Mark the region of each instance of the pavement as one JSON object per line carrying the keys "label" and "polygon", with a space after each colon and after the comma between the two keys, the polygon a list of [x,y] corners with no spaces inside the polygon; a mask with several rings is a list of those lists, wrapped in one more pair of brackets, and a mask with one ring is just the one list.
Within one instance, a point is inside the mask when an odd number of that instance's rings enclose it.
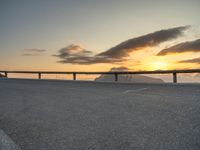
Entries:
{"label": "pavement", "polygon": [[[0,79],[0,137],[1,141],[9,140],[11,144],[7,144],[9,149],[13,144],[23,150],[200,150],[200,84],[133,84],[111,83],[86,82],[82,81],[67,81],[45,80],[11,79]],[[2,144],[0,148],[4,150]]]}

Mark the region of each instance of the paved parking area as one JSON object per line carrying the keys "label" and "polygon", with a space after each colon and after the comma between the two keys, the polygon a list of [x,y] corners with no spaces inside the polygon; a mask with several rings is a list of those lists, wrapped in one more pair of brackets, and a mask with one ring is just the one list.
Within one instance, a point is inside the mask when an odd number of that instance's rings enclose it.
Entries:
{"label": "paved parking area", "polygon": [[160,150],[200,150],[200,84],[130,84],[69,81],[40,80],[4,79],[0,79],[0,130],[4,132],[21,150]]}

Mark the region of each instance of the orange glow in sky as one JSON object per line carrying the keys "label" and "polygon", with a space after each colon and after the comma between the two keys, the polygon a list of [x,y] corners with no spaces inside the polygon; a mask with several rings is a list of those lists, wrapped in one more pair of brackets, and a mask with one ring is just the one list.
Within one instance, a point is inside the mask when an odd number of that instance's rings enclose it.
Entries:
{"label": "orange glow in sky", "polygon": [[161,61],[153,61],[149,63],[149,66],[150,70],[167,70],[168,65],[167,62]]}
{"label": "orange glow in sky", "polygon": [[[123,66],[135,71],[146,70],[190,69],[200,68],[199,63],[178,63],[178,61],[193,59],[199,57],[200,53],[196,51],[178,54],[169,53],[169,55],[157,56],[160,51],[173,46],[179,43],[196,40],[200,38],[199,13],[199,1],[194,0],[184,1],[175,0],[171,5],[167,0],[160,3],[148,1],[126,1],[114,0],[102,2],[100,1],[50,1],[40,1],[19,1],[3,1],[0,10],[0,17],[2,25],[0,29],[0,70],[31,70],[35,71],[39,70],[46,71],[108,71],[113,67],[119,67]],[[121,56],[118,62],[111,62],[101,61],[93,63],[94,56],[108,50],[114,47],[116,51],[120,52],[116,54]],[[83,62],[89,57],[92,63],[87,63],[83,64],[68,60],[74,56],[82,58]],[[71,44],[75,44],[79,46],[61,55],[60,50],[64,49]],[[117,58],[112,52],[110,58]],[[176,28],[187,28],[182,31]],[[161,31],[161,33],[157,34],[154,33]],[[168,33],[163,35],[163,31]],[[185,26],[191,26],[189,29]],[[63,64],[62,60],[66,60]],[[127,60],[121,61],[125,58]],[[170,29],[170,32],[166,32]]]}

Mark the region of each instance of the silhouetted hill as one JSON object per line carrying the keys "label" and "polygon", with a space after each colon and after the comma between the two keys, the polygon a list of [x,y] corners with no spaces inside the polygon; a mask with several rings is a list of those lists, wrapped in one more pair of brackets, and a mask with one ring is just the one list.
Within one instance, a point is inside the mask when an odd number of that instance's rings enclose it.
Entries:
{"label": "silhouetted hill", "polygon": [[[119,75],[118,78],[118,82],[127,83],[164,83],[164,81],[162,79],[150,77],[142,75]],[[96,78],[95,81],[110,82],[114,81],[115,80],[114,77],[115,79],[114,75],[101,75],[101,76]],[[111,68],[110,72],[111,71],[128,71],[128,68],[124,67],[119,67],[117,68]]]}
{"label": "silhouetted hill", "polygon": [[[118,82],[129,83],[164,83],[164,81],[162,79],[150,77],[145,76],[141,75],[119,75],[118,80]],[[114,76],[112,75],[101,75],[101,76],[96,78],[95,81],[109,82],[114,81]]]}
{"label": "silhouetted hill", "polygon": [[6,76],[0,73],[0,77],[4,77]]}

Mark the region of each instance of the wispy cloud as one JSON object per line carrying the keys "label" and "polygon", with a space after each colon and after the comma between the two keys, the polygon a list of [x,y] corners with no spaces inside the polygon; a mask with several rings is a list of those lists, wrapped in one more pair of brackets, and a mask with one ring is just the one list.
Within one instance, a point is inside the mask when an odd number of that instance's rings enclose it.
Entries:
{"label": "wispy cloud", "polygon": [[40,54],[36,54],[28,53],[23,53],[22,56],[40,56]]}
{"label": "wispy cloud", "polygon": [[35,48],[33,49],[24,49],[23,52],[22,56],[40,56],[42,54],[47,50],[43,49],[39,49]]}
{"label": "wispy cloud", "polygon": [[200,64],[200,57],[198,58],[191,59],[180,61],[178,62],[180,63],[191,63]]}
{"label": "wispy cloud", "polygon": [[160,56],[164,56],[170,54],[180,53],[189,52],[200,52],[200,39],[196,39],[198,40],[183,42],[184,43],[180,43],[171,47],[161,50],[157,55]]}
{"label": "wispy cloud", "polygon": [[107,63],[119,63],[127,60],[127,58],[131,52],[141,50],[146,47],[153,47],[159,45],[160,43],[175,39],[183,35],[183,32],[189,28],[191,26],[182,26],[180,27],[172,28],[164,30],[162,30],[151,33],[138,37],[127,40],[123,42],[118,45],[111,48],[103,52],[96,55],[91,51],[83,48],[79,45],[77,45],[73,44],[59,50],[58,49],[58,54],[52,56],[55,56],[61,59],[59,62],[61,63],[82,64],[86,64]]}
{"label": "wispy cloud", "polygon": [[24,51],[31,52],[45,52],[47,50],[43,49],[39,49],[36,48],[32,49],[24,49]]}

